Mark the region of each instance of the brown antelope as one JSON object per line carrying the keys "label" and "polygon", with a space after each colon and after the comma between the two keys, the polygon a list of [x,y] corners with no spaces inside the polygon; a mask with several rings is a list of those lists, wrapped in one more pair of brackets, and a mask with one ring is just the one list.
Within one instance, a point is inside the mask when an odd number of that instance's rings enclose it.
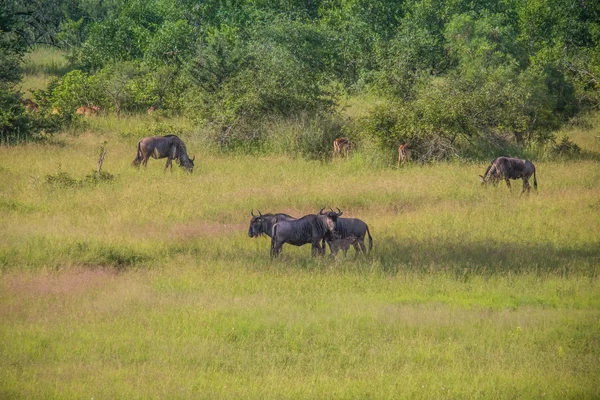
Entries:
{"label": "brown antelope", "polygon": [[407,144],[403,144],[399,146],[398,151],[398,166],[405,163],[410,161],[411,159],[411,150],[408,146]]}
{"label": "brown antelope", "polygon": [[334,140],[333,145],[334,149],[333,154],[333,158],[340,157],[338,156],[348,157],[349,152],[351,143],[350,140],[346,138],[341,137]]}
{"label": "brown antelope", "polygon": [[88,116],[95,115],[99,115],[101,108],[98,106],[82,106],[77,109],[76,112],[77,115],[83,115]]}
{"label": "brown antelope", "polygon": [[148,108],[147,113],[148,115],[152,115],[154,112],[155,111],[159,109],[159,106],[156,106],[152,105],[152,106]]}
{"label": "brown antelope", "polygon": [[26,99],[22,101],[22,103],[25,107],[27,111],[32,112],[38,112],[38,104],[33,101],[30,99]]}

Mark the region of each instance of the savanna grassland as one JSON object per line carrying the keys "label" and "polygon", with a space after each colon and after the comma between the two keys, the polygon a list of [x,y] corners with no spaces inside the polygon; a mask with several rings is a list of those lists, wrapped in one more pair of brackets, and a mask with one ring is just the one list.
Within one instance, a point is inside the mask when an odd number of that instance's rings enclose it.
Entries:
{"label": "savanna grassland", "polygon": [[[147,170],[131,169],[137,137],[122,135],[111,124],[128,124],[104,118],[92,120],[84,133],[59,135],[47,142],[0,148],[0,377],[0,398],[15,398],[596,398],[600,397],[600,281],[600,176],[598,131],[581,129],[567,132],[585,151],[581,160],[537,162],[539,191],[519,197],[520,180],[513,187],[481,188],[477,175],[485,171],[485,163],[447,163],[399,168],[375,168],[361,155],[335,162],[308,161],[281,156],[223,155],[204,149],[202,141],[192,134],[182,135],[192,156],[196,154],[196,168],[192,176],[176,168],[163,174],[164,160],[150,160]],[[345,216],[366,220],[374,239],[373,253],[355,260],[351,249],[347,258],[311,258],[309,247],[285,247],[280,259],[270,260],[267,238],[250,239],[247,234],[251,209],[300,216],[327,206],[342,208]],[[100,143],[107,141],[103,170],[114,175],[114,179],[98,182],[84,177],[95,170]]]}

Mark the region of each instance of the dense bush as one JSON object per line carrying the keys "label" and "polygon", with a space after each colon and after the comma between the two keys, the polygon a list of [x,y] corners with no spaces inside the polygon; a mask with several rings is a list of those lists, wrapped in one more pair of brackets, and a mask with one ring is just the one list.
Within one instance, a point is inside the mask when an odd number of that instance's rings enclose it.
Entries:
{"label": "dense bush", "polygon": [[[409,142],[422,160],[455,158],[552,142],[554,131],[575,115],[600,106],[600,9],[596,2],[560,0],[517,2],[435,0],[431,1],[347,0],[301,2],[240,0],[236,2],[179,0],[100,2],[58,0],[33,8],[24,2],[13,2],[0,28],[10,34],[2,36],[1,44],[14,36],[17,26],[26,43],[47,42],[67,48],[75,71],[65,75],[47,97],[69,115],[80,105],[95,104],[112,113],[141,112],[151,106],[159,106],[165,114],[182,114],[214,130],[215,142],[228,149],[264,145],[264,132],[277,117],[288,121],[291,127],[304,115],[333,116],[340,94],[377,93],[386,103],[356,124],[348,124],[344,130],[388,152],[400,143]],[[0,60],[8,66],[22,48],[0,54]]]}

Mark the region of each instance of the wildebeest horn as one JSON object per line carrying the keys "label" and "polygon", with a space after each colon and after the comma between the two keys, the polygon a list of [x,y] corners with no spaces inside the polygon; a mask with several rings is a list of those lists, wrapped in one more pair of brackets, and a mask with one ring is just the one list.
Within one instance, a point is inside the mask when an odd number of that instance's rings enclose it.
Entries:
{"label": "wildebeest horn", "polygon": [[257,217],[253,214],[253,210],[252,208],[251,213],[252,217]]}
{"label": "wildebeest horn", "polygon": [[262,212],[261,214],[260,210],[257,209],[257,210],[259,214],[259,216],[262,216]]}
{"label": "wildebeest horn", "polygon": [[322,208],[319,213],[319,215],[323,215],[323,212],[324,208]]}
{"label": "wildebeest horn", "polygon": [[194,157],[191,159],[192,163],[195,159],[195,154]]}
{"label": "wildebeest horn", "polygon": [[341,216],[343,213],[340,209],[336,207],[338,211],[338,214],[336,215]]}

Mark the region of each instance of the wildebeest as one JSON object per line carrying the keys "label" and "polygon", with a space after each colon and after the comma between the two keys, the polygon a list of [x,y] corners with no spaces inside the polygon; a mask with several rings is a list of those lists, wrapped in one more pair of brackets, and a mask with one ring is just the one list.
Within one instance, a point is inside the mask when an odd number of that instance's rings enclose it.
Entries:
{"label": "wildebeest", "polygon": [[500,180],[504,179],[509,189],[511,188],[509,178],[514,180],[522,178],[523,182],[523,187],[521,194],[526,191],[529,193],[531,187],[528,181],[532,174],[534,178],[534,187],[537,191],[536,168],[531,161],[522,159],[502,156],[493,160],[486,170],[485,174],[480,176],[482,184],[486,184],[490,182],[496,186]]}
{"label": "wildebeest", "polygon": [[400,164],[403,164],[410,161],[411,159],[411,150],[408,146],[407,144],[403,144],[399,146],[398,151],[398,166],[400,166]]}
{"label": "wildebeest", "polygon": [[339,250],[343,251],[345,257],[351,245],[356,247],[358,239],[356,236],[350,236],[343,239],[336,239],[330,242],[331,255],[335,257]]}
{"label": "wildebeest", "polygon": [[348,157],[349,152],[351,143],[349,139],[341,137],[334,140],[333,144],[334,148],[333,154],[333,158],[340,156]]}
{"label": "wildebeest", "polygon": [[101,108],[98,106],[93,105],[95,106],[84,106],[80,107],[76,110],[76,114],[79,115],[83,115],[87,116],[94,115],[99,115]]}
{"label": "wildebeest", "polygon": [[278,221],[273,227],[271,243],[271,257],[277,257],[281,251],[282,246],[286,243],[297,246],[301,246],[308,243],[312,244],[312,255],[323,254],[325,250],[321,247],[320,243],[327,235],[332,233],[335,229],[336,221],[342,213],[340,210],[338,213],[332,211],[323,213],[323,208],[319,214],[311,214],[295,220],[283,221]]}
{"label": "wildebeest", "polygon": [[325,240],[329,246],[333,255],[334,253],[334,242],[341,240],[345,240],[352,237],[357,238],[350,243],[354,246],[357,255],[362,251],[363,253],[367,254],[367,249],[364,243],[365,236],[368,236],[369,240],[369,253],[372,249],[373,241],[367,224],[362,220],[354,218],[338,218],[336,222],[335,231],[325,236]]}
{"label": "wildebeest", "polygon": [[252,209],[251,214],[252,218],[250,224],[248,232],[248,236],[254,238],[265,234],[272,238],[272,229],[273,225],[279,221],[286,220],[295,220],[295,218],[287,214],[282,213],[270,214],[272,213],[264,214],[258,211],[259,215],[254,215]]}
{"label": "wildebeest", "polygon": [[167,158],[165,169],[172,167],[172,160],[176,159],[182,168],[186,169],[189,172],[193,172],[195,157],[190,159],[188,156],[185,145],[181,139],[175,135],[160,136],[148,137],[139,140],[137,146],[137,157],[132,161],[132,166],[138,167],[141,163],[145,168],[150,156],[156,159]]}

